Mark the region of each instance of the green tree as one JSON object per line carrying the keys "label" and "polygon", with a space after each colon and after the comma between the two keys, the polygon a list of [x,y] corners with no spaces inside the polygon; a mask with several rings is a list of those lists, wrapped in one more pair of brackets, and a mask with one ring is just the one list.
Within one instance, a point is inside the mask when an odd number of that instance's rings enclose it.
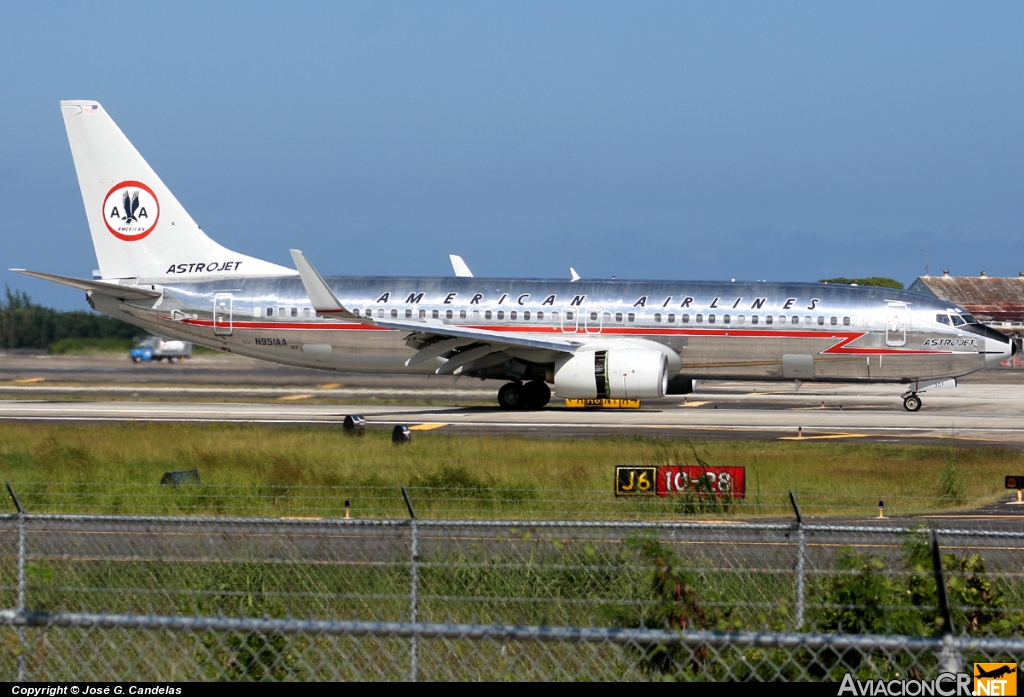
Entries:
{"label": "green tree", "polygon": [[827,284],[855,284],[859,286],[881,287],[902,290],[905,288],[904,284],[894,279],[886,277],[875,277],[855,278],[838,277],[829,279],[819,279],[819,282]]}
{"label": "green tree", "polygon": [[6,287],[5,298],[0,299],[0,348],[12,348],[41,349],[63,339],[131,339],[140,332],[138,328],[121,321],[89,311],[60,311],[34,303],[27,294]]}

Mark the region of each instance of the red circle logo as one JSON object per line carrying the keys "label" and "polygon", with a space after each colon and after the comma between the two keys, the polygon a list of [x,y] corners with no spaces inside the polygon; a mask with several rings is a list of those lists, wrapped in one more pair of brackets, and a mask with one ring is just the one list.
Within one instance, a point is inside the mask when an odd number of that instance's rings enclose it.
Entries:
{"label": "red circle logo", "polygon": [[143,239],[153,231],[158,223],[160,211],[158,200],[151,188],[142,182],[130,180],[117,184],[109,191],[104,200],[102,213],[106,227],[114,236],[124,241],[137,241]]}

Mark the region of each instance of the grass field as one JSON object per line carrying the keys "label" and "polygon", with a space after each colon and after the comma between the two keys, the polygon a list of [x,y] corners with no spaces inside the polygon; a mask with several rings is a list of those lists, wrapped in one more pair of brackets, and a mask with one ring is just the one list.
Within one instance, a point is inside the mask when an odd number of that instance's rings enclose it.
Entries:
{"label": "grass field", "polygon": [[[410,446],[395,447],[386,431],[371,431],[361,438],[346,437],[339,428],[302,428],[238,425],[107,424],[86,426],[2,424],[0,428],[0,479],[14,482],[27,510],[38,512],[158,513],[331,516],[344,514],[344,500],[351,500],[354,516],[406,516],[398,486],[408,486],[420,517],[553,517],[677,518],[690,513],[765,516],[789,516],[788,489],[796,492],[805,513],[871,515],[882,498],[888,515],[983,505],[1004,494],[1003,475],[1024,469],[1024,453],[963,445],[952,440],[945,446],[778,442],[695,442],[634,438],[555,440],[506,437],[463,437],[417,431]],[[747,497],[727,510],[675,500],[616,500],[611,490],[614,464],[698,464],[746,466]],[[199,469],[202,485],[176,488],[158,486],[164,471]]]}

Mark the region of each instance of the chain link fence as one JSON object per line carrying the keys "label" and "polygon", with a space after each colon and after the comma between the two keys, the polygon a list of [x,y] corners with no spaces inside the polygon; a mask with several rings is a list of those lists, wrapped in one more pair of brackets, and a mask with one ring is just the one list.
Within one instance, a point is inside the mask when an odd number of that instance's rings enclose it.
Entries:
{"label": "chain link fence", "polygon": [[[397,485],[356,484],[341,486],[318,486],[286,484],[216,484],[203,482],[201,486],[164,486],[159,484],[75,482],[13,482],[27,510],[36,513],[113,513],[159,515],[342,517],[349,501],[352,515],[361,518],[390,518],[407,516],[407,510]],[[685,516],[791,517],[793,507],[786,493],[750,491],[742,498],[691,496],[616,497],[611,486],[597,490],[578,487],[545,488],[512,484],[494,484],[456,466],[429,477],[430,485],[406,486],[422,517],[434,519],[641,520],[676,520]],[[889,496],[883,479],[875,495],[801,494],[800,504],[808,515],[850,516],[877,516],[879,499],[883,499],[887,516],[976,509],[993,505],[994,497]],[[294,479],[297,473],[287,470],[287,478]]]}
{"label": "chain link fence", "polygon": [[416,519],[409,501],[406,518],[254,518],[25,514],[0,516],[0,622],[0,675],[19,680],[652,680],[837,680],[850,671],[862,679],[933,678],[943,670],[967,671],[971,661],[1017,661],[1024,652],[1024,535],[1011,520],[992,519],[979,526],[931,529],[917,523],[880,520],[859,525],[829,525],[795,522],[640,522],[444,520]]}

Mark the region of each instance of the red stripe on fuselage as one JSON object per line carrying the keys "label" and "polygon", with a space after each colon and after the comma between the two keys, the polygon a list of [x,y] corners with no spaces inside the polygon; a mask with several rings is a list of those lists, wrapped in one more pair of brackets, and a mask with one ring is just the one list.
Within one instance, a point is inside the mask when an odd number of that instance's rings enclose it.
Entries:
{"label": "red stripe on fuselage", "polygon": [[[235,320],[231,324],[231,328],[252,329],[264,329],[271,330],[276,329],[299,330],[357,330],[392,331],[387,328],[358,323],[307,323],[285,322],[259,322],[239,321]],[[162,317],[166,320],[197,326],[214,327],[213,320],[192,319],[174,320],[169,317]],[[217,326],[228,326],[227,324]]]}
{"label": "red stripe on fuselage", "polygon": [[[684,329],[654,328],[635,329],[624,327],[606,327],[600,332],[591,332],[581,331],[564,333],[595,337],[603,335],[638,336],[650,335],[657,336],[725,336],[741,338],[789,338],[822,339],[825,332],[801,330],[723,329],[688,328]],[[828,334],[829,338],[836,338],[840,341],[819,353],[852,355],[865,354],[948,354],[953,352],[891,348],[851,347],[847,345],[869,333],[867,332],[834,332]],[[558,328],[540,327],[519,327],[506,325],[497,327],[485,326],[469,326],[468,328],[502,332],[530,333],[537,332],[548,332],[563,333]]]}
{"label": "red stripe on fuselage", "polygon": [[[725,336],[740,338],[786,338],[823,339],[824,332],[801,330],[721,329],[687,328],[683,329],[653,328],[604,327],[601,332],[565,332],[556,327],[518,325],[460,325],[465,328],[484,331],[526,334],[561,334],[597,337],[608,335],[631,337],[654,336],[680,336],[684,337]],[[839,339],[836,343],[820,352],[821,355],[875,355],[884,354],[913,355],[945,355],[953,352],[894,348],[850,347],[850,343],[867,335],[868,332],[831,332],[827,337]],[[286,330],[377,331],[415,331],[412,329],[393,329],[361,323],[311,323],[232,321],[232,327],[243,329]],[[172,320],[169,316],[162,319],[198,326],[214,327],[213,320],[197,319]],[[432,327],[426,326],[423,331],[434,331]]]}

